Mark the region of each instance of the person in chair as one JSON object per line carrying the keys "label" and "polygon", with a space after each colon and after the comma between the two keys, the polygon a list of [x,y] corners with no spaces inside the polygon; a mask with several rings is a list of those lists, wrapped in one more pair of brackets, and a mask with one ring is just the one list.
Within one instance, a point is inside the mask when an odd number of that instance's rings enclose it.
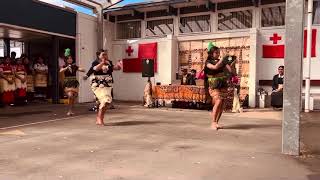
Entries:
{"label": "person in chair", "polygon": [[271,106],[275,108],[282,108],[283,106],[283,93],[284,75],[284,66],[279,66],[278,70],[278,74],[273,77],[272,86],[271,102]]}
{"label": "person in chair", "polygon": [[196,85],[196,70],[194,69],[192,69],[189,77],[187,80],[187,84],[190,85]]}
{"label": "person in chair", "polygon": [[182,85],[196,85],[196,70],[192,69],[190,74],[189,72],[188,74],[188,70],[187,69],[183,69],[182,72],[181,86]]}

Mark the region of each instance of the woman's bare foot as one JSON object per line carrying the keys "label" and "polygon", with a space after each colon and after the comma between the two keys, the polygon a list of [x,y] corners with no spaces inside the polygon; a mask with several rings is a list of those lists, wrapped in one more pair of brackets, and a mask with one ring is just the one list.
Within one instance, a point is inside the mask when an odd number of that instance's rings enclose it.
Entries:
{"label": "woman's bare foot", "polygon": [[97,117],[96,124],[97,125],[105,126],[105,124],[102,119],[98,118]]}
{"label": "woman's bare foot", "polygon": [[218,124],[217,125],[218,130],[219,129],[223,129],[223,126]]}
{"label": "woman's bare foot", "polygon": [[220,129],[218,128],[218,124],[216,122],[212,122],[211,127],[211,129],[216,130]]}
{"label": "woman's bare foot", "polygon": [[71,116],[75,114],[74,113],[70,111],[67,113],[67,116]]}

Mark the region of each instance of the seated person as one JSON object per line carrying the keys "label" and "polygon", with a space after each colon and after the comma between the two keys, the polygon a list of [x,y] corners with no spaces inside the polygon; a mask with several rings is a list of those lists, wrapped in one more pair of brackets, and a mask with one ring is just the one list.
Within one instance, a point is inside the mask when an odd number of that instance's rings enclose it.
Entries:
{"label": "seated person", "polygon": [[190,75],[187,70],[188,69],[184,69],[183,68],[182,73],[181,85],[196,85],[196,70],[192,69]]}
{"label": "seated person", "polygon": [[278,70],[278,74],[273,77],[272,86],[271,102],[271,106],[275,108],[282,108],[283,106],[283,92],[284,74],[284,66],[279,66]]}
{"label": "seated person", "polygon": [[193,69],[192,68],[191,73],[188,79],[187,80],[187,84],[190,85],[196,85],[196,71],[197,70]]}
{"label": "seated person", "polygon": [[189,70],[185,69],[180,70],[182,71],[181,84],[182,85],[187,85],[187,81],[189,74],[188,75],[188,71]]}

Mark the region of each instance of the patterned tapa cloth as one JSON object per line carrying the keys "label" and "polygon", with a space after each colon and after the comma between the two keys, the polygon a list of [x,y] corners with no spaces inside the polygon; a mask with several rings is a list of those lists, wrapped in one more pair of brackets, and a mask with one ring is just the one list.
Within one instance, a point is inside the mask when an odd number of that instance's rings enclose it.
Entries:
{"label": "patterned tapa cloth", "polygon": [[154,96],[156,99],[171,100],[181,101],[185,101],[202,102],[202,103],[206,102],[206,97],[205,88],[202,86],[195,86],[177,85],[161,85],[159,86],[155,86],[154,92]]}
{"label": "patterned tapa cloth", "polygon": [[109,75],[94,75],[94,76],[91,81],[91,88],[96,98],[98,99],[99,103],[99,109],[101,109],[105,107],[106,105],[111,103],[112,101],[112,81],[112,77]]}
{"label": "patterned tapa cloth", "polygon": [[[153,94],[155,99],[162,100],[173,100],[177,101],[194,102],[203,103],[210,102],[212,101],[206,101],[206,91],[204,87],[205,86],[196,86],[176,85],[161,85],[159,86],[155,86]],[[224,110],[227,111],[231,111],[233,106],[234,90],[234,88],[228,88],[227,93],[225,100],[225,105]]]}

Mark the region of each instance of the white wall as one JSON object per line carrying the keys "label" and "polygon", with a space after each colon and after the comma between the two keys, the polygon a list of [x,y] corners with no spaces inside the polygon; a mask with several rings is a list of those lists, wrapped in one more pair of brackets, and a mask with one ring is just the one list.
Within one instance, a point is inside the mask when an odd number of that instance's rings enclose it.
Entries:
{"label": "white wall", "polygon": [[[121,71],[115,71],[113,75],[115,80],[114,87],[114,98],[118,100],[129,101],[142,101],[143,97],[143,91],[147,81],[147,78],[142,78],[142,73],[125,73]],[[172,42],[172,38],[168,38],[152,39],[143,39],[133,42],[138,44],[158,42],[157,60],[158,64],[158,71],[155,75],[155,77],[151,79],[154,84],[157,82],[161,82],[161,84],[171,84],[174,76],[172,74],[174,66],[175,59],[173,59],[173,50],[175,50]],[[113,41],[112,45],[112,49],[109,49],[109,53],[114,63],[118,60],[124,59],[126,56],[125,49],[128,47],[126,46],[132,42],[128,41]]]}
{"label": "white wall", "polygon": [[[97,39],[98,35],[97,30],[97,19],[98,18],[87,15],[79,13],[78,12],[77,21],[77,34],[76,45],[77,49],[76,56],[77,64],[81,67],[86,69],[87,71],[91,66],[91,64],[95,58],[95,54],[97,50]],[[84,81],[83,79],[84,73],[78,73],[78,74],[77,78],[80,83],[79,92],[79,102],[81,103],[94,101],[94,96],[91,90],[90,85],[90,81],[88,80]]]}
{"label": "white wall", "polygon": [[[272,80],[273,76],[277,73],[277,69],[280,65],[284,65],[284,59],[282,58],[277,59],[263,58],[262,55],[262,45],[266,45],[267,44],[272,45],[272,41],[268,39],[273,36],[273,33],[276,33],[283,38],[278,42],[279,46],[281,44],[285,44],[285,29],[283,28],[269,28],[267,29],[261,29],[259,34],[259,38],[258,38],[260,43],[257,45],[258,50],[257,57],[257,79],[260,80]],[[317,29],[317,34],[316,53],[316,57],[312,58],[311,63],[311,80],[320,80],[320,51],[319,47],[320,39],[320,27],[318,26],[314,26],[313,29]],[[311,93],[320,93],[320,87],[311,87]],[[302,72],[305,72],[306,62],[304,59],[304,71]],[[298,81],[296,85],[299,85]],[[267,89],[271,89],[269,86]]]}

